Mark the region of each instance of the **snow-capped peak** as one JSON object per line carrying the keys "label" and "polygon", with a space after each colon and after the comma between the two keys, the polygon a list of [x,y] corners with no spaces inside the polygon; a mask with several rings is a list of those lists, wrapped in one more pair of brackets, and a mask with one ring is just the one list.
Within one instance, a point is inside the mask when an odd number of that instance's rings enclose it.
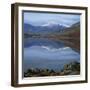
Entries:
{"label": "snow-capped peak", "polygon": [[58,26],[59,24],[57,22],[51,21],[47,23],[42,25],[43,26]]}
{"label": "snow-capped peak", "polygon": [[48,27],[60,26],[67,27],[67,28],[71,26],[65,24],[61,24],[57,22],[53,21],[51,21],[49,22],[40,26],[45,27],[49,26]]}

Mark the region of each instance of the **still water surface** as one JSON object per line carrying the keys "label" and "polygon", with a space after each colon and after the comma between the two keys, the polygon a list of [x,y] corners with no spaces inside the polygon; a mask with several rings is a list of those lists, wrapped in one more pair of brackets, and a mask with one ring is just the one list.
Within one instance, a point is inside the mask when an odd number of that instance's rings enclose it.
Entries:
{"label": "still water surface", "polygon": [[52,40],[43,38],[37,38],[39,39],[33,38],[25,38],[24,43],[24,52],[23,67],[23,71],[25,71],[30,68],[34,68],[45,69],[45,68],[52,69],[57,71],[62,69],[64,65],[65,64],[69,63],[73,61],[81,62],[80,61],[80,53],[75,51],[75,50],[70,47],[66,46],[64,43],[64,42],[56,40]]}

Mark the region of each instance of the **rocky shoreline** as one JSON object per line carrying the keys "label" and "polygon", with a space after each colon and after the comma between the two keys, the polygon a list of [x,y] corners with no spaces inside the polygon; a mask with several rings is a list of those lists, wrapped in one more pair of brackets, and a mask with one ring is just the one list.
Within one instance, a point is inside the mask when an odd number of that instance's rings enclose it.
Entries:
{"label": "rocky shoreline", "polygon": [[25,73],[24,71],[24,77],[34,77],[47,76],[58,76],[71,75],[79,75],[80,73],[80,63],[75,61],[64,65],[63,69],[59,71],[54,71],[56,70],[46,68],[46,69],[32,68],[28,69]]}

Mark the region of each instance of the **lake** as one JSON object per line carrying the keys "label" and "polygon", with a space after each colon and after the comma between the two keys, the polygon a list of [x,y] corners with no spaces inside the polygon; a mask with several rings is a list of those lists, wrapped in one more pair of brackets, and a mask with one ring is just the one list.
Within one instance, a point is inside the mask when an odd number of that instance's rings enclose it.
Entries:
{"label": "lake", "polygon": [[52,69],[56,71],[58,71],[62,69],[64,65],[74,61],[80,62],[80,53],[76,51],[74,51],[76,50],[66,45],[65,44],[63,41],[57,40],[53,40],[45,38],[25,38],[24,41],[24,51],[23,66],[23,71],[25,72],[26,70],[30,68],[34,68],[45,69],[45,68]]}

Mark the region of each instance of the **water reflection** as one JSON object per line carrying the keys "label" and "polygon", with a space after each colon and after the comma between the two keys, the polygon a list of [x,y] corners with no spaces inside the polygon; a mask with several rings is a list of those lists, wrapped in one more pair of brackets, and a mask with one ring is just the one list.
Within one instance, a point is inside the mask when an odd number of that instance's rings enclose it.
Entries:
{"label": "water reflection", "polygon": [[42,38],[37,38],[39,39],[33,38],[25,38],[24,43],[24,54],[23,65],[24,69],[23,67],[24,70],[22,71],[25,71],[30,68],[39,68],[43,69],[45,68],[52,69],[58,71],[62,69],[64,64],[68,64],[67,63],[75,61],[80,62],[80,53],[75,51],[75,50],[70,47],[66,45],[65,45],[64,41],[57,40],[53,40]]}

